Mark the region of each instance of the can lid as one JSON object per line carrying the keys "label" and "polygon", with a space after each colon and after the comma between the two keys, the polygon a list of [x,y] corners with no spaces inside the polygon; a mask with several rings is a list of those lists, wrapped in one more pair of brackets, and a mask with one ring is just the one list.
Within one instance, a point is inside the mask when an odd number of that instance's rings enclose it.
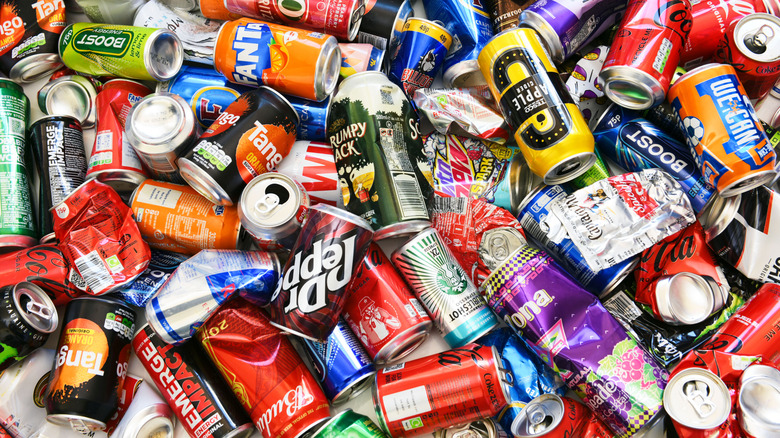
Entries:
{"label": "can lid", "polygon": [[180,96],[166,93],[148,95],[143,98],[131,108],[127,117],[126,132],[133,147],[143,153],[158,154],[174,151],[195,134],[194,115],[188,118],[188,113],[192,114],[192,111]]}
{"label": "can lid", "polygon": [[337,82],[340,77],[341,61],[342,63],[341,52],[336,38],[331,36],[324,43],[321,51],[316,63],[314,83],[314,88],[315,100],[321,101],[334,92]]}
{"label": "can lid", "polygon": [[261,228],[265,229],[279,227],[294,218],[298,211],[303,195],[300,189],[292,178],[286,175],[275,172],[269,172],[260,175],[251,180],[242,193],[239,204],[239,211],[242,217],[242,221],[250,224],[250,233],[255,228]]}
{"label": "can lid", "polygon": [[655,284],[655,295],[659,314],[665,322],[674,325],[691,325],[704,321],[715,309],[715,294],[720,292],[712,290],[711,285],[702,276],[686,272],[682,272],[674,275],[661,277]]}
{"label": "can lid", "polygon": [[67,75],[56,79],[44,85],[39,92],[38,97],[39,106],[44,113],[52,115],[69,115],[79,120],[84,128],[92,127],[95,123],[96,116],[95,99],[97,95],[97,91],[93,83],[85,77],[77,75]]}
{"label": "can lid", "polygon": [[734,218],[739,208],[741,201],[741,195],[724,198],[716,192],[713,195],[713,199],[703,211],[699,215],[698,219],[704,228],[707,242],[711,240],[720,234]]}
{"label": "can lid", "polygon": [[359,33],[360,26],[362,22],[363,17],[365,14],[366,2],[359,0],[353,0],[352,5],[352,10],[350,15],[348,27],[347,36],[348,41],[353,41]]}
{"label": "can lid", "polygon": [[518,437],[540,437],[546,435],[554,430],[562,420],[565,414],[563,401],[558,395],[552,394],[544,394],[530,401],[521,411],[512,423],[511,428],[511,433]]}
{"label": "can lid", "polygon": [[180,38],[173,32],[166,30],[161,29],[151,34],[146,44],[144,56],[144,63],[150,75],[157,81],[163,81],[171,79],[177,74],[183,63],[183,47]]}
{"label": "can lid", "polygon": [[750,436],[756,438],[767,438],[780,436],[780,418],[777,414],[777,408],[780,404],[780,371],[772,366],[757,364],[753,364],[746,368],[740,378],[740,384],[737,404],[739,413],[738,417],[743,430]]}
{"label": "can lid", "polygon": [[733,32],[733,36],[736,47],[742,54],[752,60],[763,63],[773,63],[780,60],[780,18],[766,13],[755,13],[742,17],[736,24]]}
{"label": "can lid", "polygon": [[665,92],[658,79],[648,73],[629,66],[616,65],[602,69],[599,76],[604,85],[604,92],[610,100],[626,108],[637,110],[644,110],[660,104],[665,99]]}
{"label": "can lid", "polygon": [[56,330],[58,323],[58,315],[55,307],[53,303],[46,293],[39,287],[32,283],[26,282],[21,282],[14,287],[13,294],[13,301],[20,314],[21,318],[29,325],[39,331],[45,333],[51,333]]}
{"label": "can lid", "polygon": [[676,422],[687,427],[704,430],[716,428],[726,421],[730,413],[731,407],[731,400],[728,388],[720,378],[709,370],[701,368],[687,368],[676,374],[669,380],[663,394],[663,405],[668,415]]}
{"label": "can lid", "polygon": [[484,418],[470,423],[449,427],[445,429],[439,430],[434,433],[434,438],[497,438],[498,436],[497,427],[491,418]]}

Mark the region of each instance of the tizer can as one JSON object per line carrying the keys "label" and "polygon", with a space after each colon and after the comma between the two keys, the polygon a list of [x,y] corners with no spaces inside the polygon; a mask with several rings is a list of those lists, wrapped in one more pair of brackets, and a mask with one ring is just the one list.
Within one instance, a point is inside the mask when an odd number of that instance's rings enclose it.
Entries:
{"label": "tizer can", "polygon": [[481,51],[478,60],[481,69],[506,121],[514,132],[514,137],[531,170],[544,179],[546,184],[559,184],[575,178],[588,170],[596,160],[594,152],[594,140],[581,113],[573,101],[541,42],[539,35],[532,29],[523,28],[508,30],[494,37]]}
{"label": "tizer can", "polygon": [[0,373],[32,352],[43,345],[49,337],[49,334],[55,331],[58,325],[58,315],[53,303],[42,289],[32,283],[21,282],[15,285],[10,285],[0,288],[0,349]]}
{"label": "tizer can", "polygon": [[292,178],[303,186],[313,203],[322,203],[336,206],[342,195],[339,183],[332,146],[325,143],[306,141],[295,141],[288,155],[277,168],[278,172]]}

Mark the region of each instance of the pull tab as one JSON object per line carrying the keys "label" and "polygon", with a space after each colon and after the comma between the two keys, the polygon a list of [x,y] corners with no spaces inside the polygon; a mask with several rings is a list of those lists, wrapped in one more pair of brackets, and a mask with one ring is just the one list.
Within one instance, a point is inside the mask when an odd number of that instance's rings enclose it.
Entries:
{"label": "pull tab", "polygon": [[753,34],[746,35],[743,41],[748,49],[754,53],[758,54],[762,54],[766,51],[768,43],[772,40],[775,35],[772,27],[768,25],[763,25]]}
{"label": "pull tab", "polygon": [[536,403],[527,405],[526,410],[526,415],[530,423],[530,429],[534,435],[541,433],[548,429],[552,423],[553,418],[542,404]]}
{"label": "pull tab", "polygon": [[26,307],[26,312],[29,314],[35,315],[44,320],[47,320],[51,318],[52,313],[50,308],[42,305],[36,302],[30,301]]}
{"label": "pull tab", "polygon": [[714,402],[709,397],[709,387],[705,382],[699,381],[692,381],[686,383],[683,388],[687,400],[698,414],[700,417],[705,418],[715,412],[716,407]]}
{"label": "pull tab", "polygon": [[261,213],[266,214],[270,212],[280,204],[280,199],[276,194],[272,193],[267,193],[262,197],[255,203],[255,209]]}

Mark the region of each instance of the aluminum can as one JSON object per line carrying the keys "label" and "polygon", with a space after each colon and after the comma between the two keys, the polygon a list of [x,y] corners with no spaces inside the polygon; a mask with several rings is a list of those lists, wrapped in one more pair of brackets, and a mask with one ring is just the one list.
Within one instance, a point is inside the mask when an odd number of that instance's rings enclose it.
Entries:
{"label": "aluminum can", "polygon": [[255,251],[248,252],[236,251],[204,250],[181,264],[164,285],[146,304],[145,309],[147,322],[163,341],[169,343],[181,343],[192,337],[201,325],[224,303],[234,294],[244,295],[256,305],[266,305],[279,279],[280,270],[278,257],[274,254]]}
{"label": "aluminum can", "polygon": [[337,438],[345,436],[357,438],[388,438],[386,434],[367,416],[357,413],[347,408],[336,415],[314,432],[311,438]]}
{"label": "aluminum can", "polygon": [[[580,110],[584,118],[589,125],[603,113],[611,102],[606,96],[599,78],[600,73],[609,50],[608,46],[598,45],[580,58],[573,67],[571,72],[565,82],[566,87]],[[676,127],[676,119],[674,119],[674,125]]]}
{"label": "aluminum can", "polygon": [[[508,30],[494,37],[482,50],[478,59],[480,67],[507,123],[514,132],[514,137],[531,170],[544,179],[546,184],[558,184],[575,178],[588,170],[596,160],[594,152],[594,140],[581,113],[573,101],[551,60],[547,56],[539,35],[533,29],[523,28]],[[517,63],[519,68],[511,68]]]}
{"label": "aluminum can", "polygon": [[519,26],[520,15],[522,11],[530,6],[536,0],[486,0],[485,6],[491,17],[494,34],[498,34],[508,29],[514,28]]}
{"label": "aluminum can", "polygon": [[[217,20],[226,21],[238,19],[242,17],[240,14],[232,13],[225,8],[224,0],[201,0],[195,5],[193,5],[193,9],[200,11],[202,15],[213,20]],[[188,1],[190,0],[183,0]]]}
{"label": "aluminum can", "polygon": [[110,436],[116,438],[141,438],[145,436],[159,438],[173,438],[175,426],[175,417],[172,409],[162,397],[147,383],[141,381],[132,401],[113,432]]}
{"label": "aluminum can", "polygon": [[413,234],[431,226],[426,203],[433,194],[430,180],[430,172],[423,150],[418,118],[408,100],[399,87],[391,83],[381,72],[363,72],[351,76],[343,81],[334,99],[328,125],[329,140],[334,152],[336,166],[346,210],[367,220],[375,231],[374,240]]}
{"label": "aluminum can", "polygon": [[277,167],[277,171],[292,178],[303,186],[312,203],[321,203],[336,206],[342,198],[342,194],[339,184],[332,145],[310,141],[295,141],[288,155]]}
{"label": "aluminum can", "polygon": [[3,145],[3,152],[0,157],[0,193],[6,194],[0,198],[0,250],[9,250],[34,246],[38,241],[38,233],[35,224],[28,169],[25,158],[26,128],[30,110],[29,102],[21,86],[7,79],[0,78],[0,137],[0,141]]}
{"label": "aluminum can", "polygon": [[391,42],[399,36],[403,26],[407,19],[414,14],[410,0],[366,0],[365,11],[360,27],[357,39],[357,43],[366,43],[371,44],[382,50],[387,50],[391,47]]}
{"label": "aluminum can", "polygon": [[664,393],[664,404],[666,412],[675,424],[675,429],[692,429],[700,433],[709,432],[713,435],[707,436],[724,436],[719,433],[720,426],[727,421],[731,413],[732,402],[729,390],[723,380],[717,375],[707,369],[691,367],[675,373],[670,379]]}
{"label": "aluminum can", "polygon": [[438,133],[432,133],[426,137],[435,136],[464,136],[476,140],[482,140],[492,142],[501,146],[505,145],[509,136],[508,125],[494,104],[489,88],[485,85],[476,87],[451,89],[443,88],[418,89],[415,93],[413,100],[419,115],[425,115]]}
{"label": "aluminum can", "polygon": [[392,254],[393,263],[420,300],[449,346],[456,348],[472,342],[497,326],[499,321],[485,304],[467,274],[454,258],[449,248],[445,245],[438,232],[431,228],[416,235]]}
{"label": "aluminum can", "polygon": [[652,168],[658,168],[668,173],[681,185],[691,203],[691,207],[697,213],[701,212],[713,198],[716,191],[703,177],[691,154],[690,149],[643,118],[635,111],[627,109],[613,103],[594,124],[593,132],[597,147],[603,155],[630,173]]}
{"label": "aluminum can", "polygon": [[775,436],[780,434],[780,426],[774,418],[775,412],[773,407],[778,400],[778,387],[780,387],[780,371],[776,367],[760,364],[752,364],[746,368],[740,377],[737,401],[737,416],[741,430],[749,437],[759,438]]}
{"label": "aluminum can", "polygon": [[38,245],[31,247],[0,255],[0,286],[13,285],[23,282],[29,282],[43,289],[55,305],[63,305],[72,299],[82,295],[86,286],[83,280],[70,265],[60,249],[54,245]]}
{"label": "aluminum can", "polygon": [[325,342],[314,341],[307,339],[300,339],[302,356],[307,358],[327,398],[333,406],[341,405],[365,391],[373,382],[373,377],[376,373],[373,363],[355,335],[343,320],[339,319],[338,324]]}
{"label": "aluminum can", "polygon": [[433,434],[433,438],[509,438],[509,436],[502,427],[497,425],[492,419],[488,418],[474,421],[469,423],[438,430]]}
{"label": "aluminum can", "polygon": [[669,99],[685,134],[688,147],[695,152],[694,157],[706,181],[717,189],[722,197],[733,196],[772,181],[776,175],[775,169],[776,156],[760,123],[732,66],[709,64],[690,71],[681,77],[669,91]]}
{"label": "aluminum can", "polygon": [[310,208],[307,218],[285,265],[282,276],[268,308],[271,324],[287,332],[312,340],[325,341],[337,324],[348,297],[347,288],[358,265],[365,255],[374,233],[368,223],[355,215],[331,206],[320,204]]}
{"label": "aluminum can", "polygon": [[425,310],[380,248],[376,243],[372,243],[357,270],[348,290],[351,299],[347,301],[342,316],[361,343],[375,364],[380,365],[406,357],[426,340],[433,324]]}
{"label": "aluminum can", "polygon": [[5,7],[2,12],[3,43],[0,52],[0,71],[14,81],[21,83],[33,82],[58,68],[61,64],[56,52],[57,38],[66,26],[65,1],[51,0],[31,2],[20,0],[11,0],[4,3]]}
{"label": "aluminum can", "polygon": [[502,367],[501,360],[495,347],[468,344],[461,347],[386,368],[377,372],[373,395],[375,409],[380,425],[393,437],[408,437],[428,434],[447,426],[476,420],[497,414],[508,403],[507,386],[512,377]]}
{"label": "aluminum can", "polygon": [[44,344],[52,333],[58,328],[58,315],[53,303],[41,288],[29,282],[22,282],[17,284],[0,287],[0,346],[3,354],[0,358],[0,373],[26,356]]}
{"label": "aluminum can", "polygon": [[327,122],[331,104],[331,97],[329,96],[319,102],[292,96],[285,96],[298,115],[300,122],[298,128],[297,140],[305,140],[322,141],[326,140]]}
{"label": "aluminum can", "polygon": [[728,299],[728,292],[719,285],[717,281],[712,277],[685,272],[681,272],[673,275],[666,275],[657,280],[654,285],[654,298],[653,313],[666,323],[672,325],[693,325],[703,322],[711,315],[724,307]]}
{"label": "aluminum can", "polygon": [[190,256],[186,255],[167,251],[151,249],[151,259],[146,269],[132,282],[117,293],[123,298],[126,303],[139,307],[144,307],[156,292],[161,288],[178,266],[187,260]]}
{"label": "aluminum can", "polygon": [[45,401],[47,421],[61,425],[70,425],[75,431],[102,430],[118,408],[120,391],[125,379],[130,355],[130,344],[135,328],[136,315],[133,309],[113,298],[84,297],[73,300],[66,307],[55,360],[53,364]]}
{"label": "aluminum can", "polygon": [[43,397],[48,383],[51,370],[51,364],[54,360],[55,354],[54,350],[41,348],[33,352],[22,362],[0,373],[0,426],[14,438],[31,438],[37,436],[40,429],[46,425],[46,412],[43,408]]}
{"label": "aluminum can", "polygon": [[604,92],[613,101],[624,107],[637,110],[650,108],[663,102],[679,62],[684,42],[687,38],[691,27],[691,6],[689,0],[631,0],[616,35],[599,76],[604,84]]}
{"label": "aluminum can", "polygon": [[775,83],[780,77],[780,18],[770,14],[756,13],[732,21],[721,38],[714,56],[715,62],[733,65],[736,70],[740,81],[750,99],[760,99],[767,95]]}
{"label": "aluminum can", "polygon": [[285,335],[271,324],[264,311],[236,297],[227,303],[202,327],[197,336],[211,360],[215,363],[260,432],[263,438],[298,438],[330,418],[328,401],[314,378]]}
{"label": "aluminum can", "polygon": [[353,41],[357,35],[364,12],[365,6],[361,0],[328,0],[319,2],[312,0],[301,0],[285,2],[270,2],[259,0],[225,0],[224,5],[229,12],[265,21],[278,23],[306,30],[332,35],[342,40]]}
{"label": "aluminum can", "polygon": [[38,92],[38,106],[44,114],[55,116],[69,116],[77,119],[83,129],[90,128],[95,125],[96,117],[96,106],[95,101],[98,91],[98,81],[86,77],[73,74],[50,79]]}
{"label": "aluminum can", "polygon": [[268,172],[255,178],[245,187],[238,205],[238,214],[242,225],[252,237],[260,249],[268,251],[288,250],[293,247],[309,209],[311,202],[302,185],[288,176],[275,172]]}
{"label": "aluminum can", "polygon": [[85,23],[73,23],[63,30],[59,40],[59,54],[65,65],[76,71],[94,76],[117,76],[131,79],[164,81],[170,79],[177,73],[183,62],[183,49],[179,37],[170,30],[120,25]]}
{"label": "aluminum can", "polygon": [[544,394],[530,401],[522,410],[513,423],[511,432],[515,438],[545,437],[550,438],[583,437],[610,438],[614,436],[613,432],[585,406],[568,397],[563,397],[553,394]]}
{"label": "aluminum can", "polygon": [[144,97],[131,108],[125,124],[125,138],[133,148],[153,179],[179,183],[184,182],[179,175],[176,160],[181,153],[188,148],[198,135],[199,129],[193,113],[185,100],[175,94],[163,93],[154,93]]}
{"label": "aluminum can", "polygon": [[159,391],[173,410],[180,423],[189,436],[201,438],[248,438],[255,431],[250,420],[228,384],[223,379],[219,369],[208,358],[207,354],[198,342],[189,342],[176,346],[166,343],[157,336],[150,326],[145,325],[136,334],[132,342],[133,349]]}
{"label": "aluminum can", "polygon": [[415,90],[422,88],[430,88],[442,65],[445,57],[452,43],[451,34],[441,25],[429,20],[415,17],[411,17],[406,20],[401,33],[395,43],[389,50],[391,55],[389,60],[388,77],[391,81],[403,89],[409,99],[413,98]]}
{"label": "aluminum can", "polygon": [[134,16],[139,8],[145,3],[145,0],[75,0],[75,5],[80,8],[90,21],[96,23],[127,24],[131,24]]}
{"label": "aluminum can", "polygon": [[197,191],[213,203],[224,206],[231,206],[238,200],[244,187],[255,177],[262,173],[273,170],[289,152],[297,134],[298,117],[289,102],[277,92],[266,86],[245,93],[228,106],[212,125],[181,155],[177,162],[182,178]]}
{"label": "aluminum can", "polygon": [[379,71],[384,61],[385,51],[377,48],[370,44],[350,43],[340,43],[339,45],[341,52],[342,60],[340,72],[340,77],[345,78],[356,73],[364,71]]}
{"label": "aluminum can", "polygon": [[755,106],[755,110],[758,117],[761,121],[767,134],[770,138],[770,142],[774,145],[778,142],[773,142],[769,131],[777,131],[780,127],[780,80],[779,80],[766,95]]}
{"label": "aluminum can", "polygon": [[[596,156],[596,160],[592,166],[584,173],[578,177],[565,183],[566,192],[572,192],[580,189],[612,176],[609,167],[604,161],[598,147],[594,151]],[[594,134],[594,138],[598,144],[598,140]]]}
{"label": "aluminum can", "polygon": [[[216,70],[224,75],[231,82],[250,86],[267,85],[281,92],[308,99],[320,101],[333,93],[339,76],[341,56],[336,38],[322,33],[302,32],[294,28],[246,18],[225,23],[220,29],[215,48],[214,63]],[[284,37],[292,31],[296,38]]]}

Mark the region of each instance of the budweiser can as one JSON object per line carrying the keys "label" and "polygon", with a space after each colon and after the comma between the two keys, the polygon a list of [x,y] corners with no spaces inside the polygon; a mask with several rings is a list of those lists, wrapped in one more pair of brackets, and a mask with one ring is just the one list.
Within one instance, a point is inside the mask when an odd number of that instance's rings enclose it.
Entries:
{"label": "budweiser can", "polygon": [[336,206],[342,199],[332,145],[325,143],[306,141],[295,141],[288,155],[277,167],[277,172],[289,176],[302,185],[309,196],[312,203],[322,203]]}
{"label": "budweiser can", "polygon": [[611,438],[615,435],[606,425],[595,416],[593,412],[584,405],[568,397],[561,397],[555,394],[549,393],[536,397],[522,409],[511,425],[511,432],[515,438],[545,437],[550,438],[582,437]]}
{"label": "budweiser can", "polygon": [[61,250],[56,245],[41,245],[23,249],[0,256],[0,286],[14,285],[24,281],[28,281],[44,290],[55,305],[62,305],[84,293],[85,285],[80,276],[69,265]]}

